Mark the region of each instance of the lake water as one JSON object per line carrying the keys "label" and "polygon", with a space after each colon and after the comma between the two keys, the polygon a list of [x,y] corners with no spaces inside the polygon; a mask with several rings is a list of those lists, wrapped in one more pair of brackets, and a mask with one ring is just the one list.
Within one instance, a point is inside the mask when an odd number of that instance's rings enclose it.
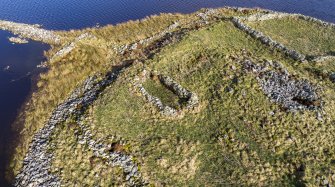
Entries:
{"label": "lake water", "polygon": [[[26,23],[41,24],[46,28],[51,29],[60,29],[64,30],[75,29],[92,26],[118,23],[133,19],[138,19],[143,18],[149,15],[170,12],[190,13],[203,8],[212,8],[225,6],[256,7],[265,8],[279,11],[288,12],[300,13],[311,16],[331,22],[335,22],[335,0],[0,0],[0,19]],[[18,110],[21,106],[30,92],[31,86],[31,77],[30,73],[36,72],[36,65],[43,61],[43,51],[48,49],[48,46],[36,42],[32,42],[22,45],[14,45],[8,42],[7,38],[12,35],[4,31],[0,31],[0,186],[8,186],[4,179],[4,172],[5,164],[8,162],[6,153],[13,135],[10,129],[10,125],[14,120]]]}

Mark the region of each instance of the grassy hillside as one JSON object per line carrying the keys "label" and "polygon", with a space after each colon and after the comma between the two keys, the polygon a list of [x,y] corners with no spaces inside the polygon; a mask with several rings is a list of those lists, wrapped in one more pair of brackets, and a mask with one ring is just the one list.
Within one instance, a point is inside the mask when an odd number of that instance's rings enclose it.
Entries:
{"label": "grassy hillside", "polygon": [[[299,63],[293,60],[278,51],[272,50],[234,26],[229,19],[233,16],[248,15],[260,10],[236,11],[228,9],[217,10],[214,17],[209,16],[207,21],[211,22],[200,27],[191,25],[200,20],[198,13],[187,15],[163,15],[142,21],[66,33],[60,33],[70,40],[82,33],[89,32],[97,38],[82,40],[73,51],[58,61],[50,63],[50,70],[41,76],[38,92],[34,94],[26,113],[26,124],[23,132],[24,146],[19,148],[16,160],[20,161],[34,132],[41,127],[54,107],[67,97],[70,92],[89,75],[103,73],[125,60],[136,60],[130,67],[122,71],[117,80],[105,89],[101,95],[85,113],[83,122],[88,128],[94,139],[110,146],[111,151],[133,156],[133,160],[138,166],[146,185],[159,186],[314,186],[335,184],[335,110],[335,86],[328,77],[335,70],[333,61]],[[52,138],[50,149],[54,154],[51,172],[59,176],[64,186],[114,186],[127,185],[122,168],[107,165],[105,160],[94,154],[87,144],[78,143],[83,132],[77,119],[72,119],[65,122],[57,127]],[[327,28],[294,18],[283,18],[247,24],[289,47],[309,55],[317,55],[330,54],[334,49],[334,28]],[[313,86],[319,98],[318,104],[306,102],[306,98],[293,98],[293,102],[303,105],[316,105],[314,109],[306,109],[290,111],[280,102],[276,102],[267,94],[262,86],[269,71],[286,76],[294,83],[304,81]],[[166,116],[142,94],[136,86],[138,77],[145,71],[168,76],[183,87],[198,96],[199,102],[195,107],[185,109],[184,100],[172,89],[163,84],[159,77],[151,76],[144,80],[143,87],[150,94],[160,99],[163,104],[178,110],[177,116]],[[130,53],[119,54],[114,47],[131,43],[157,34],[176,21],[181,25],[172,31],[188,29],[181,39],[166,46],[153,55],[144,56],[146,47],[150,48],[150,43],[137,48]],[[246,67],[246,61],[253,63],[254,70]],[[16,171],[20,166],[19,162],[14,162]],[[49,55],[53,54],[59,47],[55,46]]]}

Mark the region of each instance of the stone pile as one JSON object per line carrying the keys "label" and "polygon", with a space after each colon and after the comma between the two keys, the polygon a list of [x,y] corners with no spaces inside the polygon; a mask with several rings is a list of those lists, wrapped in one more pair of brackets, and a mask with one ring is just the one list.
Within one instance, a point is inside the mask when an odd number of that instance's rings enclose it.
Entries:
{"label": "stone pile", "polygon": [[334,84],[335,82],[335,72],[334,72],[330,74],[329,78]]}
{"label": "stone pile", "polygon": [[[255,64],[248,60],[242,62],[244,70],[254,73],[257,77],[259,83],[264,93],[269,97],[271,101],[281,105],[285,109],[292,112],[305,109],[312,110],[317,109],[321,107],[321,103],[320,98],[316,95],[316,90],[313,85],[306,80],[298,80],[294,78],[277,62],[266,61],[263,65],[259,65]],[[276,70],[270,70],[271,67]]]}

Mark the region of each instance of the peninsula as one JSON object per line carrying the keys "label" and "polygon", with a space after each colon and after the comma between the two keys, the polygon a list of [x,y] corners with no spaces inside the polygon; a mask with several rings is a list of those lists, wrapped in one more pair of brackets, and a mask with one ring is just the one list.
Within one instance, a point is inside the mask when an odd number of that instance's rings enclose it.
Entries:
{"label": "peninsula", "polygon": [[258,9],[234,8],[227,7],[219,9],[204,9],[191,14],[163,14],[121,24],[67,31],[50,31],[34,25],[0,21],[0,28],[14,33],[23,41],[29,39],[51,44],[51,49],[45,53],[48,60],[45,64],[49,71],[40,74],[36,89],[19,117],[24,120],[19,141],[8,170],[8,175],[16,186],[237,186],[331,186],[335,184],[335,57],[335,25],[310,17],[298,14],[290,14]]}

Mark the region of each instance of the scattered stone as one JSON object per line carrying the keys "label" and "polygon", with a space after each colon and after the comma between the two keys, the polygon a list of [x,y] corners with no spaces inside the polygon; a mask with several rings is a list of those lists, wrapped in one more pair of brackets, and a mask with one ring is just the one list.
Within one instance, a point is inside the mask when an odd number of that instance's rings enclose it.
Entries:
{"label": "scattered stone", "polygon": [[20,36],[22,38],[28,38],[34,40],[41,41],[45,43],[49,43],[58,44],[60,43],[61,37],[57,35],[52,31],[47,30],[40,28],[39,29],[39,25],[32,25],[20,23],[10,22],[12,21],[6,21],[0,20],[0,29],[9,31],[15,34]]}
{"label": "scattered stone", "polygon": [[244,69],[252,72],[256,74],[259,83],[263,91],[271,100],[271,101],[279,104],[285,109],[290,111],[294,111],[306,109],[313,110],[321,107],[321,103],[320,99],[317,95],[314,87],[306,80],[297,80],[289,75],[287,71],[282,71],[282,69],[276,71],[274,70],[270,70],[270,66],[275,67],[272,62],[268,61],[261,65],[257,65],[248,60],[243,62]]}
{"label": "scattered stone", "polygon": [[9,37],[8,40],[13,43],[21,44],[25,44],[28,43],[28,40],[18,37]]}

